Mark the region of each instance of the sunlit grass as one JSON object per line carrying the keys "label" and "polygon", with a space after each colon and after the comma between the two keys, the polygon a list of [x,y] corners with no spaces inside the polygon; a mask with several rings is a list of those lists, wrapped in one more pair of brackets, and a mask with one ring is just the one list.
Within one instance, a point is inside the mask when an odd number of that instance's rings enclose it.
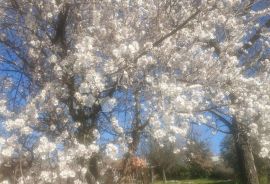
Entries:
{"label": "sunlit grass", "polygon": [[[234,184],[234,182],[230,181],[219,180],[203,179],[196,179],[194,180],[173,180],[167,181],[167,184]],[[157,181],[159,182],[155,182],[155,184],[163,184],[163,181]]]}

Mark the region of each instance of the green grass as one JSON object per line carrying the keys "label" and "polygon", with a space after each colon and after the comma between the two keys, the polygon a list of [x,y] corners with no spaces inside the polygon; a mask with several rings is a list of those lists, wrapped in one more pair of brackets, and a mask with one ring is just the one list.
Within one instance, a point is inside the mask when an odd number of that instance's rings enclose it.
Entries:
{"label": "green grass", "polygon": [[[219,180],[203,179],[196,179],[194,180],[175,180],[167,181],[167,184],[234,184],[234,182],[230,181]],[[163,182],[161,181],[157,181],[159,182],[155,182],[155,184],[163,184]]]}

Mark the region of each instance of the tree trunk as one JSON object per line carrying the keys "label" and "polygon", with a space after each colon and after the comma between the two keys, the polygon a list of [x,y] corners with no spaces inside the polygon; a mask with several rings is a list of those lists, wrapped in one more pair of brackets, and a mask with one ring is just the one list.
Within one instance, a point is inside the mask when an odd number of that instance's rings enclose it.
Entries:
{"label": "tree trunk", "polygon": [[162,168],[163,182],[166,183],[167,183],[166,173],[164,168]]}
{"label": "tree trunk", "polygon": [[259,184],[258,175],[257,173],[253,155],[252,150],[252,149],[247,131],[244,125],[242,125],[236,121],[234,121],[233,124],[233,132],[232,130],[236,151],[237,157],[239,165],[240,171],[240,176],[243,184]]}
{"label": "tree trunk", "polygon": [[155,183],[154,182],[154,170],[152,166],[151,168],[151,184]]}

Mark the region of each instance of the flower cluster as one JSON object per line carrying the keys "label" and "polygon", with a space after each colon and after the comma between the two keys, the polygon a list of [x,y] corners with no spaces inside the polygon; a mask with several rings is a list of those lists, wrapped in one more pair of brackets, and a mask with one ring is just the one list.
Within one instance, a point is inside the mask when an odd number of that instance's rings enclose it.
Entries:
{"label": "flower cluster", "polygon": [[[0,60],[0,67],[17,74],[8,74],[2,78],[12,78],[12,82],[3,84],[0,89],[6,95],[0,101],[0,129],[2,133],[0,139],[0,167],[13,163],[19,169],[24,158],[24,164],[21,173],[2,181],[3,184],[16,180],[20,183],[73,183],[77,184],[104,182],[88,168],[95,167],[97,171],[104,174],[110,166],[102,163],[103,159],[116,160],[127,153],[135,155],[143,136],[153,139],[162,146],[168,142],[175,145],[180,139],[185,141],[191,124],[205,125],[215,132],[220,130],[217,125],[220,116],[232,123],[240,123],[246,126],[248,135],[258,138],[262,147],[261,156],[270,158],[270,100],[270,85],[269,40],[269,30],[264,29],[262,24],[257,24],[270,8],[253,12],[243,0],[207,0],[197,1],[183,0],[174,2],[154,0],[150,1],[108,0],[104,1],[42,0],[36,1],[16,0],[3,3],[0,8],[0,41],[1,45]],[[133,164],[139,167],[146,167],[144,160],[134,159]],[[253,31],[258,32],[261,38],[254,41]],[[183,147],[174,151],[178,153]]]}

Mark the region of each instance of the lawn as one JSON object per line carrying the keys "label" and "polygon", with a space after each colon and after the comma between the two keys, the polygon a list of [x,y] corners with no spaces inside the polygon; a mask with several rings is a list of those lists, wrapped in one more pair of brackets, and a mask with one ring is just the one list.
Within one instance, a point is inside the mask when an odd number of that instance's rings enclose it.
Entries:
{"label": "lawn", "polygon": [[[167,184],[234,184],[234,182],[230,181],[218,180],[202,179],[197,179],[195,180],[175,180],[167,181]],[[155,182],[155,184],[163,184],[163,182],[161,181],[157,181],[159,182]]]}

